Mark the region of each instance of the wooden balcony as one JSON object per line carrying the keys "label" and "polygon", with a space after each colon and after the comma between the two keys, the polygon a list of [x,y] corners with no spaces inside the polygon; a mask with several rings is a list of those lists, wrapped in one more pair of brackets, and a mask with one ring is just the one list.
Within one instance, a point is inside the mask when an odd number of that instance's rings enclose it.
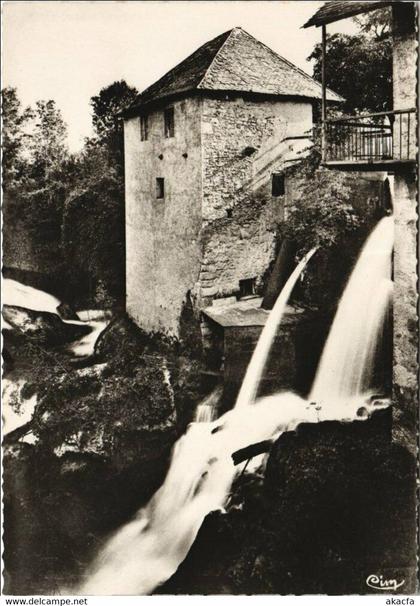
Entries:
{"label": "wooden balcony", "polygon": [[323,128],[323,164],[328,167],[346,170],[391,170],[404,164],[408,165],[416,163],[417,149],[417,130],[416,111],[413,107],[406,110],[397,110],[358,116],[351,116],[325,120]]}

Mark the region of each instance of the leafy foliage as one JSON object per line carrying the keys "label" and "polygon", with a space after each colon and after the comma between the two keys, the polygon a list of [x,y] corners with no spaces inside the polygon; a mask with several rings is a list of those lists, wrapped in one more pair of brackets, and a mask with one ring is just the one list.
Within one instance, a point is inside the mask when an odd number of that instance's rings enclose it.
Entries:
{"label": "leafy foliage", "polygon": [[80,301],[84,292],[88,300],[100,305],[111,306],[123,302],[125,290],[125,245],[123,127],[121,112],[137,97],[138,91],[134,88],[128,86],[125,81],[119,81],[101,89],[98,95],[91,98],[91,105],[93,109],[92,121],[94,129],[94,137],[87,139],[84,148],[77,159],[78,177],[74,186],[68,194],[63,215],[63,246],[65,257],[70,260],[67,269],[69,293],[74,292]]}
{"label": "leafy foliage", "polygon": [[391,34],[392,22],[392,15],[390,6],[376,10],[361,14],[353,18],[353,19],[358,25],[361,32],[368,35],[373,36],[376,40],[381,40],[387,37]]}
{"label": "leafy foliage", "polygon": [[350,188],[343,173],[318,169],[313,174],[312,178],[302,182],[300,189],[300,203],[290,210],[285,227],[285,232],[297,245],[299,254],[307,252],[314,246],[325,249],[336,248],[341,244],[344,238],[359,228],[361,223],[361,217],[357,214],[350,201]]}
{"label": "leafy foliage", "polygon": [[131,374],[113,374],[110,370],[102,375],[84,375],[79,372],[64,374],[43,384],[43,394],[36,413],[35,433],[42,440],[43,444],[53,448],[65,444],[75,443],[79,448],[96,450],[101,454],[105,453],[110,456],[123,435],[138,430],[150,429],[167,422],[173,411],[172,407],[170,389],[165,389],[164,370],[164,360],[157,356],[146,360],[139,357],[135,371]]}
{"label": "leafy foliage", "polygon": [[[49,273],[54,269],[59,282],[54,288],[69,297],[75,304],[112,306],[124,301],[125,285],[124,269],[125,259],[123,137],[122,111],[137,97],[137,90],[127,85],[123,80],[104,87],[92,100],[94,136],[87,139],[80,154],[70,154],[67,147],[67,129],[60,111],[53,100],[38,101],[33,109],[22,109],[16,89],[8,88],[3,90],[4,151],[3,186],[8,195],[5,199],[5,222],[7,226],[6,257],[12,266],[19,266],[21,259],[14,258],[30,251],[34,262],[34,270]],[[17,233],[24,244],[20,247],[15,245]]]}
{"label": "leafy foliage", "polygon": [[358,178],[341,171],[331,171],[320,166],[321,157],[319,132],[315,130],[315,143],[302,161],[289,170],[289,174],[294,176],[298,193],[297,202],[287,209],[287,219],[281,228],[281,235],[293,241],[299,258],[314,247],[318,247],[318,252],[308,265],[305,271],[299,294],[303,302],[327,309],[335,304],[368,228],[370,217],[355,208],[352,204],[352,183]]}
{"label": "leafy foliage", "polygon": [[[374,112],[385,111],[392,108],[392,52],[391,41],[387,36],[379,39],[364,34],[352,36],[338,33],[327,37],[326,62],[326,85],[346,99],[341,109],[346,113],[352,113],[369,111]],[[315,61],[313,75],[315,79],[321,80],[322,60],[322,49],[321,44],[317,44],[308,59]]]}
{"label": "leafy foliage", "polygon": [[25,148],[29,136],[25,129],[33,116],[33,112],[29,107],[22,109],[21,103],[18,97],[16,88],[6,87],[1,91],[2,107],[3,136],[2,143],[3,157],[2,162],[3,190],[9,189],[21,181],[25,175],[25,160],[24,156]]}
{"label": "leafy foliage", "polygon": [[103,145],[108,151],[113,161],[115,161],[123,172],[123,160],[124,156],[123,143],[123,125],[122,112],[134,102],[138,95],[137,89],[128,85],[124,79],[113,83],[101,89],[98,95],[92,97],[90,101],[93,112],[92,119],[95,135],[94,140],[95,144]]}
{"label": "leafy foliage", "polygon": [[33,130],[29,140],[28,150],[29,152],[29,165],[31,178],[34,180],[34,188],[49,187],[52,182],[60,181],[66,172],[66,163],[69,157],[67,142],[67,127],[63,120],[61,113],[52,99],[47,101],[37,101],[35,110],[33,114],[34,118]]}

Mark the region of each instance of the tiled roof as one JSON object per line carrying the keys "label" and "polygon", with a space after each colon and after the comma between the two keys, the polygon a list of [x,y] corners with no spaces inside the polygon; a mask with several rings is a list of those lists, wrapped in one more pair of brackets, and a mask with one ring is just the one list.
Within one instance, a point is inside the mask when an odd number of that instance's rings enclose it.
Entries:
{"label": "tiled roof", "polygon": [[[315,99],[321,99],[321,84],[239,27],[236,27],[206,43],[144,91],[129,112],[148,104],[177,94],[195,90],[210,91],[232,91],[256,93],[279,96],[294,96]],[[328,89],[327,100],[341,102],[343,98]]]}
{"label": "tiled roof", "polygon": [[317,26],[323,25],[343,19],[391,5],[393,1],[383,1],[371,0],[361,1],[347,0],[343,1],[339,0],[329,0],[305,23],[303,27],[306,28],[314,25]]}

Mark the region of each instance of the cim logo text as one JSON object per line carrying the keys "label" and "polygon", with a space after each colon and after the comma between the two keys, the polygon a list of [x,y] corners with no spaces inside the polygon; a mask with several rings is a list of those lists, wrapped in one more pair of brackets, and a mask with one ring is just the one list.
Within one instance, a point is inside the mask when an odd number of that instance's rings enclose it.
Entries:
{"label": "cim logo text", "polygon": [[372,574],[367,577],[366,582],[367,586],[372,587],[370,588],[377,589],[387,591],[395,591],[404,585],[405,579],[399,582],[395,579],[384,579],[382,575],[378,575]]}

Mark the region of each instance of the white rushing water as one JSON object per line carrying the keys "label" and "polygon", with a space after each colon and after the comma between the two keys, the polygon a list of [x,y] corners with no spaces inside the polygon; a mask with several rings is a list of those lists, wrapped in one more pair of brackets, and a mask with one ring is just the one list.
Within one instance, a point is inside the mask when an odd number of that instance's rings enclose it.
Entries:
{"label": "white rushing water", "polygon": [[42,311],[57,314],[57,308],[61,302],[55,297],[43,291],[23,284],[17,281],[8,278],[2,280],[2,290],[3,304],[20,307],[36,311]]}
{"label": "white rushing water", "polygon": [[392,294],[391,270],[392,266],[393,234],[393,217],[385,217],[379,222],[366,241],[341,298],[328,338],[326,342],[309,399],[315,402],[335,406],[343,404],[368,392],[371,387],[372,374],[379,335],[382,333],[384,322]]}
{"label": "white rushing water", "polygon": [[217,406],[221,398],[222,394],[222,388],[223,387],[219,386],[197,406],[194,419],[195,422],[203,423],[204,422],[211,422],[217,418]]}
{"label": "white rushing water", "polygon": [[[368,393],[364,393],[366,373],[371,372],[371,360],[389,296],[389,259],[392,247],[392,220],[386,220],[378,225],[367,242],[346,289],[322,357],[313,392],[321,396],[316,403],[286,392],[255,400],[260,379],[287,300],[304,265],[303,260],[290,277],[268,319],[250,363],[235,408],[213,422],[193,422],[175,446],[166,480],[146,507],[140,510],[134,519],[117,531],[106,543],[88,572],[87,579],[77,592],[86,595],[140,595],[149,594],[172,575],[186,556],[206,515],[225,506],[237,471],[232,459],[233,452],[265,440],[275,440],[282,432],[291,431],[303,422],[316,423],[327,420],[364,421],[374,410],[387,406],[370,401]],[[196,420],[204,420],[210,410],[199,407]],[[327,383],[338,400],[331,407]],[[334,370],[328,373],[328,363]]]}
{"label": "white rushing water", "polygon": [[309,260],[316,251],[315,247],[300,261],[290,276],[276,301],[275,305],[271,311],[262,331],[250,361],[237,398],[235,406],[240,408],[248,405],[255,401],[259,384],[273,343],[279,326],[284,315],[289,298],[298,279]]}
{"label": "white rushing water", "polygon": [[[63,323],[71,325],[87,325],[91,328],[91,332],[66,345],[66,350],[78,358],[87,357],[93,354],[96,341],[102,331],[106,328],[111,318],[110,314],[101,310],[84,310],[77,313],[79,320],[66,320],[60,317],[58,312],[58,308],[61,302],[54,296],[39,289],[25,285],[15,280],[9,279],[2,279],[3,304],[13,306],[17,306],[28,310],[52,313],[58,316]],[[12,331],[12,326],[3,320],[3,327]]]}
{"label": "white rushing water", "polygon": [[33,415],[37,402],[36,393],[29,398],[25,399],[22,396],[22,391],[26,384],[26,379],[13,380],[3,377],[2,380],[2,428],[4,436],[24,425],[30,421]]}
{"label": "white rushing water", "polygon": [[268,328],[263,330],[247,371],[247,384],[252,396],[239,400],[240,404],[216,421],[211,421],[220,394],[217,390],[198,406],[195,421],[174,447],[171,464],[165,481],[146,507],[140,510],[135,518],[112,536],[98,556],[85,583],[78,589],[79,593],[90,595],[121,595],[148,594],[172,575],[186,556],[204,519],[210,512],[224,507],[237,471],[231,456],[233,452],[252,444],[278,436],[280,432],[293,428],[302,421],[317,422],[319,411],[293,393],[280,394],[254,402],[259,382],[279,323],[294,285],[313,252],[312,250],[299,264],[287,282],[267,320]]}
{"label": "white rushing water", "polygon": [[[238,470],[234,465],[231,457],[232,453],[251,444],[269,439],[275,440],[281,432],[293,430],[302,422],[317,422],[334,418],[313,406],[295,394],[283,393],[261,399],[251,406],[230,411],[212,423],[193,423],[175,446],[170,468],[164,483],[144,509],[140,510],[134,519],[119,530],[110,538],[94,563],[86,581],[76,592],[86,595],[148,595],[159,585],[173,575],[186,556],[206,515],[225,506],[233,481]],[[360,400],[346,409],[341,420],[351,421],[357,418],[357,411],[361,404]]]}

